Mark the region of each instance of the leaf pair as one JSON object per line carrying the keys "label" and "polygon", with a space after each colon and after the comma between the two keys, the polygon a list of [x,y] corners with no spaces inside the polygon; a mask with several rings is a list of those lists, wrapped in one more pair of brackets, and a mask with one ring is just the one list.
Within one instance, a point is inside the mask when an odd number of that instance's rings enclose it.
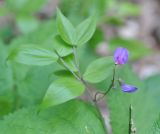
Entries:
{"label": "leaf pair", "polygon": [[[38,46],[32,45],[27,45],[15,50],[9,55],[8,59],[11,59],[27,65],[40,65],[40,66],[53,64],[51,63],[58,61],[59,57],[57,56],[63,57],[63,59],[67,64],[69,68],[73,71],[77,71],[73,63],[73,59],[70,54],[73,52],[71,45],[81,45],[87,42],[92,36],[95,30],[96,26],[96,22],[93,16],[87,19],[80,24],[75,28],[73,26],[70,22],[60,11],[61,10],[57,10],[57,28],[60,35],[54,37],[49,39],[49,45],[53,45],[53,48],[52,46],[48,47],[52,49],[50,49],[42,48]],[[85,88],[82,83],[72,78],[61,78],[53,82],[49,87],[42,103],[41,107],[42,109],[49,106],[54,105],[56,105],[67,101],[81,95],[83,92]],[[86,80],[92,77],[92,73],[94,73],[94,69],[93,71],[91,66],[89,69],[90,72],[87,71],[85,75]],[[101,72],[99,80],[104,79],[104,76],[106,72]],[[96,70],[102,71],[102,68],[107,66],[108,65],[104,65],[101,69],[99,65]],[[101,66],[102,64],[97,63]],[[103,62],[104,60],[100,61]],[[106,63],[105,61],[104,64]]]}
{"label": "leaf pair", "polygon": [[96,28],[96,21],[94,17],[90,17],[84,21],[76,27],[74,27],[70,21],[63,15],[59,9],[57,9],[57,28],[60,35],[63,40],[67,43],[73,46],[74,45],[81,45],[86,43],[92,36],[93,35]]}
{"label": "leaf pair", "polygon": [[[41,106],[42,109],[47,107],[59,104],[67,101],[81,95],[84,92],[85,88],[82,83],[78,81],[75,79],[69,77],[65,78],[60,77],[60,78],[52,83],[47,91]],[[107,57],[103,58],[100,58],[92,62],[88,67],[86,71],[83,76],[83,78],[87,81],[92,83],[96,83],[100,82],[110,76],[111,76],[114,65],[113,58],[111,57]]]}
{"label": "leaf pair", "polygon": [[62,57],[64,57],[70,55],[72,52],[73,51],[71,47],[60,38],[60,36],[56,35],[48,40],[49,45],[52,45],[48,47],[51,49],[49,50],[50,49],[40,47],[35,45],[29,44],[24,45],[17,49],[13,50],[12,51],[8,58],[10,60],[14,60],[21,63],[29,65],[35,65],[42,66],[51,64],[57,61],[58,60],[58,56],[55,52],[55,51]]}
{"label": "leaf pair", "polygon": [[[42,104],[41,108],[45,108],[49,106],[56,105],[67,101],[81,95],[82,94],[84,90],[84,86],[80,82],[75,79],[71,78],[61,78],[58,80],[53,82],[49,87],[42,103]],[[44,65],[48,65],[58,60],[58,56],[53,51],[38,47],[29,45],[28,46],[24,46],[17,50],[12,52],[8,58],[19,62],[24,64],[31,65],[40,65],[40,66]],[[64,58],[70,68],[76,71],[73,65],[72,64],[70,55]],[[65,48],[63,49],[58,48],[57,50],[60,50],[57,52],[62,55],[66,55],[70,53],[70,51],[62,51],[66,49]],[[58,38],[54,39],[56,40],[57,39],[58,41]]]}

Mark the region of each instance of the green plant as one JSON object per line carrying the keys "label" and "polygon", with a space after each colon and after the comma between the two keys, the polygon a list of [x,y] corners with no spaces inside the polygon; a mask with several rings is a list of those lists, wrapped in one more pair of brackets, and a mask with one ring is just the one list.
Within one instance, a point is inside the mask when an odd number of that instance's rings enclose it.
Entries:
{"label": "green plant", "polygon": [[[38,134],[42,133],[55,134],[73,134],[77,133],[82,134],[106,134],[107,132],[103,117],[101,114],[101,109],[97,103],[101,100],[106,101],[110,112],[110,117],[112,129],[114,134],[129,133],[127,134],[135,133],[146,134],[151,127],[157,116],[148,116],[149,122],[144,122],[147,114],[146,111],[150,111],[157,115],[159,111],[154,104],[154,100],[150,97],[150,93],[146,92],[143,83],[134,74],[127,65],[120,66],[128,61],[128,50],[123,48],[118,48],[114,55],[115,57],[110,56],[97,59],[91,62],[83,72],[81,67],[79,52],[93,36],[96,29],[97,16],[92,16],[75,26],[57,9],[57,13],[56,26],[58,33],[54,33],[50,27],[54,25],[46,24],[49,29],[47,32],[42,30],[41,32],[37,31],[29,36],[22,37],[15,41],[18,48],[11,50],[10,55],[6,58],[13,63],[8,65],[12,73],[15,83],[7,86],[13,86],[15,98],[13,100],[14,104],[13,111],[20,108],[22,106],[26,106],[26,108],[21,109],[12,114],[5,117],[0,122],[1,133],[10,134],[19,134],[23,133],[30,134]],[[86,94],[90,99],[91,103],[81,99],[77,100],[76,98],[84,94]],[[126,84],[121,80],[136,85],[136,87]],[[138,91],[132,94],[123,92],[132,92],[136,90],[138,86]],[[52,79],[53,70],[57,76]],[[10,109],[10,102],[7,101],[8,109]],[[19,47],[17,44],[22,44],[22,41],[24,45]],[[101,82],[101,89],[97,88]],[[144,97],[148,97],[147,101],[144,101]],[[81,60],[87,61],[87,57]],[[29,65],[39,65],[34,67]],[[37,66],[46,66],[42,68]],[[12,62],[13,61],[17,61],[19,63]],[[95,94],[91,94],[94,90]],[[120,86],[122,89],[118,90]],[[4,56],[4,62],[6,57]],[[20,76],[20,72],[23,72]],[[23,63],[24,65],[18,64]],[[150,104],[149,106],[145,104]]]}

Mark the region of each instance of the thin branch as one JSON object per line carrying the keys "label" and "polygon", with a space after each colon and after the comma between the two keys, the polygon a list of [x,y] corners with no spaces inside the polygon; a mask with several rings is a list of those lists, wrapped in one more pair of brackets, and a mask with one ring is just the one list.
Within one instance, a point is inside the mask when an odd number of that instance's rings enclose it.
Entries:
{"label": "thin branch", "polygon": [[128,134],[132,134],[131,130],[132,124],[132,106],[130,104],[129,111],[129,129],[128,127],[129,131],[128,129]]}
{"label": "thin branch", "polygon": [[88,83],[84,80],[82,75],[81,74],[79,66],[79,63],[77,57],[76,47],[73,47],[73,52],[75,60],[75,63],[78,70],[79,76],[76,75],[68,66],[63,59],[58,53],[59,52],[55,51],[63,65],[64,65],[64,67],[72,73],[76,79],[78,79],[81,83],[82,81],[82,83],[85,87],[87,92],[88,92],[89,97],[91,98],[92,102],[95,106],[99,114],[99,118],[101,119],[103,123],[102,123],[105,130],[107,133],[106,125],[103,117],[100,110],[98,104],[97,106],[97,102],[94,101],[89,91],[90,91],[90,89]]}
{"label": "thin branch", "polygon": [[80,79],[79,76],[78,76],[74,73],[75,72],[71,70],[63,59],[58,53],[59,52],[55,51],[57,55],[59,58],[59,59],[67,70],[70,71],[77,80],[81,81],[81,77]]}
{"label": "thin branch", "polygon": [[[94,101],[94,100],[90,94],[90,92],[89,95],[90,96],[92,100],[92,105],[93,103],[96,108],[99,115],[99,117],[102,122],[104,130],[107,132],[106,125],[105,121],[103,117],[99,107],[96,101]],[[90,88],[88,84],[85,80],[84,81],[82,77],[81,81],[84,85],[86,88],[89,93],[90,90]]]}
{"label": "thin branch", "polygon": [[133,105],[130,105],[129,110],[129,123],[128,134],[135,134],[136,132],[136,127],[134,125],[132,114],[133,107],[131,106]]}
{"label": "thin branch", "polygon": [[[101,93],[103,92],[96,92],[94,99],[94,101],[98,101],[104,98],[110,91],[113,87],[115,82],[116,66],[117,65],[116,63],[113,70],[113,74],[112,81],[109,87],[106,91],[107,92]],[[103,95],[99,98],[96,97],[100,94],[101,94]]]}
{"label": "thin branch", "polygon": [[88,94],[92,101],[93,101],[93,98],[90,92],[90,88],[87,82],[82,78],[81,77],[81,81],[86,88],[88,90],[86,90]]}
{"label": "thin branch", "polygon": [[87,82],[84,80],[80,70],[78,57],[77,52],[77,47],[75,46],[73,46],[73,52],[75,63],[76,66],[80,77],[80,80],[86,88],[87,93],[88,95],[91,99],[93,102],[93,100],[92,96],[90,92],[90,88]]}

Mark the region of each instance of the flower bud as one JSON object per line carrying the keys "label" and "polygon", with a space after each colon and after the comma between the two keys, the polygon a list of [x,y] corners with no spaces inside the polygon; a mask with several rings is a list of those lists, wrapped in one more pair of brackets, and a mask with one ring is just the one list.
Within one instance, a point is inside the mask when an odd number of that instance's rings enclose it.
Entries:
{"label": "flower bud", "polygon": [[127,92],[132,93],[130,92],[135,92],[138,88],[132,85],[127,85],[129,84],[122,83],[121,87],[123,92]]}
{"label": "flower bud", "polygon": [[120,47],[116,49],[114,53],[114,58],[115,64],[121,65],[126,64],[126,63],[128,60],[129,53],[127,49],[125,48]]}

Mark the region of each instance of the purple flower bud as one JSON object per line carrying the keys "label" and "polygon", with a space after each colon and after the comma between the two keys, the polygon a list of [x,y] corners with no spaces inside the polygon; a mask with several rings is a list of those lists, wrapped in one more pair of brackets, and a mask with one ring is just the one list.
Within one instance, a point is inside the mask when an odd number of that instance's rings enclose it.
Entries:
{"label": "purple flower bud", "polygon": [[121,86],[123,92],[127,92],[132,93],[130,92],[135,92],[138,88],[132,85],[127,85],[129,84],[122,83]]}
{"label": "purple flower bud", "polygon": [[128,60],[129,53],[127,49],[125,48],[120,47],[116,49],[114,53],[114,56],[115,64],[122,65],[122,64],[126,64],[126,63]]}

